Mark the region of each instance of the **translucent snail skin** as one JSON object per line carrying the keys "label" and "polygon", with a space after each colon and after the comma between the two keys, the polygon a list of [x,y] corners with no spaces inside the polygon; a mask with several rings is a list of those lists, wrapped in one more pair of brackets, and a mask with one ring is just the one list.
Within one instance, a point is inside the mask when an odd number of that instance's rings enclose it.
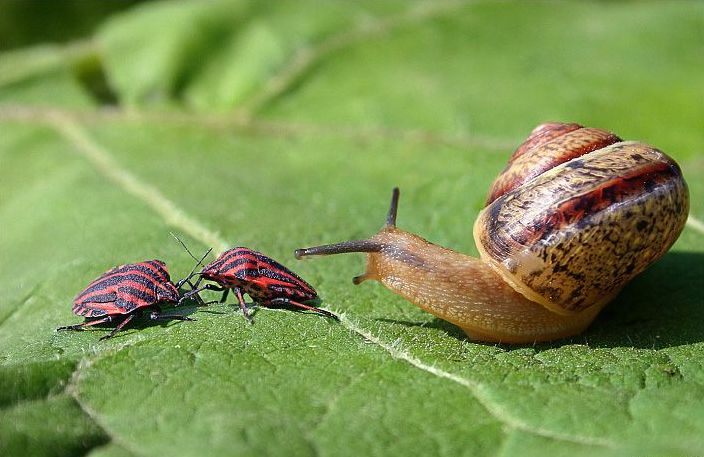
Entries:
{"label": "translucent snail skin", "polygon": [[677,239],[685,224],[689,207],[688,190],[679,166],[661,151],[642,143],[622,140],[610,132],[573,124],[549,123],[538,126],[512,156],[506,168],[493,183],[485,207],[476,219],[473,234],[481,258],[474,258],[437,245],[396,227],[399,191],[395,188],[385,226],[371,238],[295,250],[296,257],[354,252],[367,252],[367,272],[354,278],[355,285],[367,279],[375,280],[419,307],[462,328],[472,340],[509,343],[530,343],[568,337],[582,332],[627,283],[665,253]]}

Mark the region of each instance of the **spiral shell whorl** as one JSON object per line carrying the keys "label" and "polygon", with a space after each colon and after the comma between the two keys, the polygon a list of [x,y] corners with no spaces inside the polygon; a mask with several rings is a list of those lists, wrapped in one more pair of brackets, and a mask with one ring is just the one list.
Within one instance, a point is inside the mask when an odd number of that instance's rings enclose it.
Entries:
{"label": "spiral shell whorl", "polygon": [[519,146],[510,159],[507,166],[495,181],[490,189],[487,201],[487,205],[506,193],[560,164],[620,141],[619,137],[610,132],[601,129],[591,128],[585,128],[578,124],[549,123],[538,126],[524,142]]}
{"label": "spiral shell whorl", "polygon": [[[665,253],[678,237],[685,223],[688,211],[688,191],[680,170],[675,162],[659,150],[638,142],[613,142],[608,146],[582,153],[500,193],[481,213],[475,224],[475,240],[482,255],[514,288],[528,298],[560,313],[572,313],[608,301],[632,278]],[[585,137],[578,144],[594,144],[618,138],[603,130],[580,128],[533,147],[517,157],[497,180],[498,188],[514,166],[528,159],[542,163],[534,151],[545,151],[547,146],[565,142],[565,138],[575,134],[592,136],[597,139],[590,143]],[[573,151],[565,151],[561,157],[574,155]]]}

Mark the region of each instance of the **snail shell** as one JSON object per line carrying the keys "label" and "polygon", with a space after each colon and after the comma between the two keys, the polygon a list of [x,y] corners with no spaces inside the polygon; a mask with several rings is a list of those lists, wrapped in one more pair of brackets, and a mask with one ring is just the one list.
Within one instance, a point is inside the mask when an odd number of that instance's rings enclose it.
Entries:
{"label": "snail shell", "polygon": [[474,237],[482,257],[516,290],[526,297],[558,313],[572,313],[607,302],[619,292],[624,285],[667,251],[676,240],[684,226],[688,212],[688,190],[679,167],[671,158],[657,149],[639,142],[623,141],[612,133],[600,129],[584,128],[577,124],[553,124],[540,125],[517,150],[490,190],[487,207],[481,212],[474,225]]}

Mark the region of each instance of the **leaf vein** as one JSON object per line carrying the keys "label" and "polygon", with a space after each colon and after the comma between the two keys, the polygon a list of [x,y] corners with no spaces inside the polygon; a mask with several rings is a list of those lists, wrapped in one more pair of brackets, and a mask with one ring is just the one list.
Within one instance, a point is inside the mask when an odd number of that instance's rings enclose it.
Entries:
{"label": "leaf vein", "polygon": [[443,2],[428,2],[422,3],[398,15],[369,22],[363,24],[330,36],[315,46],[299,49],[284,67],[265,82],[261,91],[250,98],[238,111],[240,115],[246,117],[252,115],[284,93],[321,60],[333,53],[368,39],[386,34],[396,29],[415,24],[439,16],[450,14],[460,8],[474,2],[460,1],[445,1]]}
{"label": "leaf vein", "polygon": [[446,379],[468,388],[480,404],[494,417],[499,421],[509,427],[515,429],[547,438],[562,441],[566,441],[585,445],[607,447],[614,447],[610,441],[594,437],[565,434],[529,425],[520,419],[513,416],[498,404],[490,399],[488,390],[485,385],[474,380],[462,377],[425,363],[419,359],[391,344],[385,342],[370,332],[364,329],[343,315],[341,321],[345,327],[385,350],[392,357],[403,361],[419,369],[438,377]]}
{"label": "leaf vein", "polygon": [[109,122],[154,123],[184,127],[196,126],[220,132],[229,133],[236,132],[243,135],[289,138],[310,137],[334,137],[356,142],[387,141],[403,141],[412,144],[440,145],[460,149],[481,148],[498,151],[512,150],[521,140],[476,134],[455,134],[419,129],[395,128],[371,125],[363,126],[339,124],[323,124],[282,120],[246,119],[232,114],[196,114],[185,112],[162,112],[127,110],[112,108],[104,108],[97,110],[75,110],[6,104],[0,106],[0,120],[27,122],[46,122],[55,117],[66,117],[85,124],[90,123]]}
{"label": "leaf vein", "polygon": [[140,180],[134,175],[119,165],[110,153],[88,136],[78,123],[69,117],[57,115],[50,119],[52,126],[65,138],[76,147],[78,152],[86,159],[103,175],[115,183],[128,193],[145,203],[161,216],[166,223],[183,230],[194,238],[202,240],[219,251],[227,250],[227,244],[220,239],[218,235],[183,212],[176,205],[153,186]]}
{"label": "leaf vein", "polygon": [[[136,176],[120,166],[112,157],[111,153],[88,136],[77,122],[69,117],[59,115],[50,117],[51,125],[78,149],[81,154],[100,172],[133,196],[143,201],[168,223],[182,229],[198,240],[223,250],[227,248],[227,243],[188,215],[169,200],[156,188],[139,180]],[[513,416],[498,404],[491,400],[486,386],[473,380],[465,378],[430,365],[386,342],[361,327],[343,315],[341,319],[342,326],[380,347],[392,357],[433,375],[459,384],[467,388],[485,409],[499,421],[509,427],[540,436],[556,440],[572,442],[584,445],[614,447],[610,441],[593,437],[570,435],[532,426]],[[75,390],[75,379],[68,385],[74,387],[69,390],[77,400],[82,409],[92,418],[98,422],[97,415],[81,402]],[[76,372],[76,380],[81,370],[80,365]]]}
{"label": "leaf vein", "polygon": [[704,221],[702,221],[694,216],[690,214],[687,219],[686,224],[689,228],[698,232],[704,234]]}
{"label": "leaf vein", "polygon": [[39,288],[39,283],[35,283],[26,295],[20,299],[16,306],[13,307],[4,317],[0,318],[0,328],[15,315],[19,312],[22,307],[28,302]]}
{"label": "leaf vein", "polygon": [[115,444],[125,449],[136,456],[143,455],[138,448],[132,446],[130,442],[115,434],[112,428],[105,423],[99,413],[95,411],[86,403],[81,399],[78,387],[82,375],[85,370],[96,362],[108,356],[113,356],[123,350],[131,347],[143,341],[145,339],[137,335],[134,339],[121,344],[112,349],[84,358],[80,361],[69,382],[66,387],[65,392],[73,398],[84,413],[110,438],[110,442]]}

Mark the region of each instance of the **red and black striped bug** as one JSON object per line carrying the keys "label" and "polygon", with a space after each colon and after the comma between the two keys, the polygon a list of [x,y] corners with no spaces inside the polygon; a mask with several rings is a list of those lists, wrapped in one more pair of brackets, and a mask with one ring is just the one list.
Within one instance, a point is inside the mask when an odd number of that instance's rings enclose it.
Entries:
{"label": "red and black striped bug", "polygon": [[165,263],[159,260],[149,260],[137,263],[122,265],[108,271],[93,281],[75,297],[72,311],[77,315],[85,317],[85,322],[57,328],[57,330],[82,330],[86,327],[118,321],[117,326],[108,334],[99,340],[111,338],[131,321],[138,314],[151,320],[195,320],[181,315],[164,315],[159,308],[159,303],[179,304],[180,298],[177,286],[172,283]]}
{"label": "red and black striped bug", "polygon": [[[271,307],[293,306],[306,310],[314,311],[322,315],[338,320],[337,316],[329,312],[306,303],[318,299],[317,293],[313,287],[297,275],[278,262],[261,253],[245,247],[236,247],[223,253],[214,261],[205,266],[199,273],[200,277],[191,291],[183,295],[181,301],[204,290],[224,291],[220,302],[224,302],[230,289],[236,294],[239,305],[246,319],[252,323],[252,319],[243,297],[244,293],[248,294],[253,301],[260,306]],[[197,287],[202,279],[212,281],[218,284],[208,284],[200,288]]]}

